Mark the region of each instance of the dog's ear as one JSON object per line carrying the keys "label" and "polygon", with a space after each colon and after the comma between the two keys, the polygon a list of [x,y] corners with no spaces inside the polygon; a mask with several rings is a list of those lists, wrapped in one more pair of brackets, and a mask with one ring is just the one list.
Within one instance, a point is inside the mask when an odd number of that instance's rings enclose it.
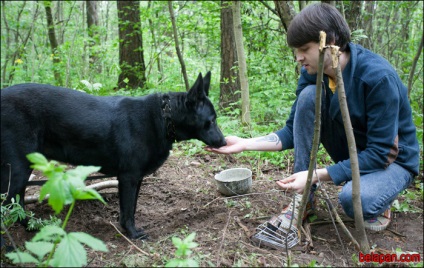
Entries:
{"label": "dog's ear", "polygon": [[[187,104],[190,106],[197,104],[195,103],[200,103],[206,96],[206,94],[204,90],[204,80],[201,73],[199,73],[199,74],[196,81],[189,91],[187,97]],[[210,78],[209,76],[208,84],[209,84]]]}
{"label": "dog's ear", "polygon": [[208,96],[210,85],[211,76],[211,72],[209,70],[206,75],[203,79],[203,88],[206,96]]}

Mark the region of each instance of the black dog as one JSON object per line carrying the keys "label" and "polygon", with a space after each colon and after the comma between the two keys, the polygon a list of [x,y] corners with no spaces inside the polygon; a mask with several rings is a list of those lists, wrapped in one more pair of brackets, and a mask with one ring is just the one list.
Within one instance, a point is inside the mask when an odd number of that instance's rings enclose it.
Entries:
{"label": "black dog", "polygon": [[1,192],[5,193],[10,186],[6,202],[10,202],[11,198],[18,194],[23,205],[26,184],[32,171],[26,155],[33,152],[40,152],[49,158],[77,165],[93,165],[102,167],[101,172],[108,175],[117,176],[119,183],[120,213],[120,223],[131,239],[146,237],[142,229],[136,230],[134,217],[138,193],[144,176],[153,172],[161,166],[167,158],[174,142],[196,138],[213,147],[219,147],[227,144],[216,122],[216,114],[208,95],[210,83],[210,71],[203,79],[200,73],[195,83],[189,92],[176,92],[164,94],[153,94],[142,97],[101,97],[89,95],[75,90],[39,84],[22,84],[9,87],[1,90]]}

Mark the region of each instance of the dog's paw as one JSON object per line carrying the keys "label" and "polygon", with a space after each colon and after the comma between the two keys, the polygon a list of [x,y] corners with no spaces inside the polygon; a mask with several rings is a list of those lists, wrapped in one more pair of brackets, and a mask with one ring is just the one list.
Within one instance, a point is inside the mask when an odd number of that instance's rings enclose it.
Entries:
{"label": "dog's paw", "polygon": [[137,229],[137,235],[136,239],[141,240],[148,240],[149,238],[149,237],[143,230],[139,229],[138,231]]}
{"label": "dog's paw", "polygon": [[149,236],[141,229],[137,229],[132,232],[128,232],[128,236],[130,239],[137,240],[145,240],[149,238]]}

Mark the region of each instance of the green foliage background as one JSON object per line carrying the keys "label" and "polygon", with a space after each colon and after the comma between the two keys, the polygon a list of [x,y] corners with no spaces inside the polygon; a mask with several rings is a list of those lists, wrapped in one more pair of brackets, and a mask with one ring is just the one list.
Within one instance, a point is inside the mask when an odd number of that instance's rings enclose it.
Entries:
{"label": "green foliage background", "polygon": [[[52,1],[52,7],[59,47],[58,51],[52,53],[49,44],[45,11],[42,2],[32,1],[1,1],[1,88],[20,83],[32,82],[54,84],[53,67],[60,72],[64,82],[63,86],[87,91],[93,94],[106,95],[120,94],[134,96],[163,91],[184,91],[184,84],[175,50],[167,3],[163,1],[141,1],[141,29],[143,37],[143,50],[146,65],[147,87],[142,89],[127,91],[115,89],[119,73],[118,28],[116,1],[100,1],[98,13],[99,25],[96,39],[100,41],[93,49],[99,60],[91,67],[89,63],[89,42],[84,1]],[[219,111],[219,123],[225,135],[253,136],[266,134],[284,126],[294,99],[297,80],[296,66],[292,52],[287,46],[285,34],[277,16],[258,1],[245,1],[242,5],[242,17],[244,41],[246,51],[251,104],[252,125],[248,128],[240,124],[238,107]],[[423,1],[376,1],[376,14],[365,14],[362,16],[373,16],[373,31],[367,34],[360,30],[353,32],[353,39],[357,42],[361,42],[367,38],[372,41],[372,50],[384,56],[395,66],[406,86],[408,82],[409,72],[423,32]],[[211,98],[218,108],[220,75],[220,1],[174,1],[179,37],[190,83],[194,81],[199,72],[212,71]],[[418,138],[422,151],[423,143],[423,63],[421,54],[414,77],[411,93],[411,102]],[[290,152],[284,153],[262,153],[261,156],[283,166]],[[89,90],[83,79],[91,84],[100,83],[100,90]],[[60,64],[54,67],[52,61],[54,57],[60,58]],[[158,71],[157,64],[158,59],[163,69],[163,74]],[[344,8],[349,7],[352,1],[343,1]],[[269,6],[274,7],[273,1],[265,1]],[[323,155],[322,162],[329,160]],[[298,1],[294,2],[298,12]],[[97,71],[96,67],[101,67],[101,72]]]}

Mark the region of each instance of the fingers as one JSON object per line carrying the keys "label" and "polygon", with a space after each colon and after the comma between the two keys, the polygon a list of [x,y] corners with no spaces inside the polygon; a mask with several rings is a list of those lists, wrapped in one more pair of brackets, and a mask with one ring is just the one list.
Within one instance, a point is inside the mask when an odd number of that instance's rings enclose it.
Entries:
{"label": "fingers", "polygon": [[205,150],[209,152],[217,153],[222,154],[229,154],[232,153],[228,151],[228,147],[224,146],[219,148],[215,148],[207,146],[208,147],[204,147]]}
{"label": "fingers", "polygon": [[296,178],[292,176],[286,178],[278,181],[282,183],[284,184],[288,183],[293,182],[297,179]]}
{"label": "fingers", "polygon": [[279,181],[277,181],[277,185],[284,190],[290,191],[293,190],[293,183],[291,182],[284,182],[281,180]]}
{"label": "fingers", "polygon": [[296,181],[296,177],[294,176],[290,176],[290,177],[277,181],[277,185],[285,191],[291,191],[302,192],[302,189],[300,189],[298,184],[300,184]]}

